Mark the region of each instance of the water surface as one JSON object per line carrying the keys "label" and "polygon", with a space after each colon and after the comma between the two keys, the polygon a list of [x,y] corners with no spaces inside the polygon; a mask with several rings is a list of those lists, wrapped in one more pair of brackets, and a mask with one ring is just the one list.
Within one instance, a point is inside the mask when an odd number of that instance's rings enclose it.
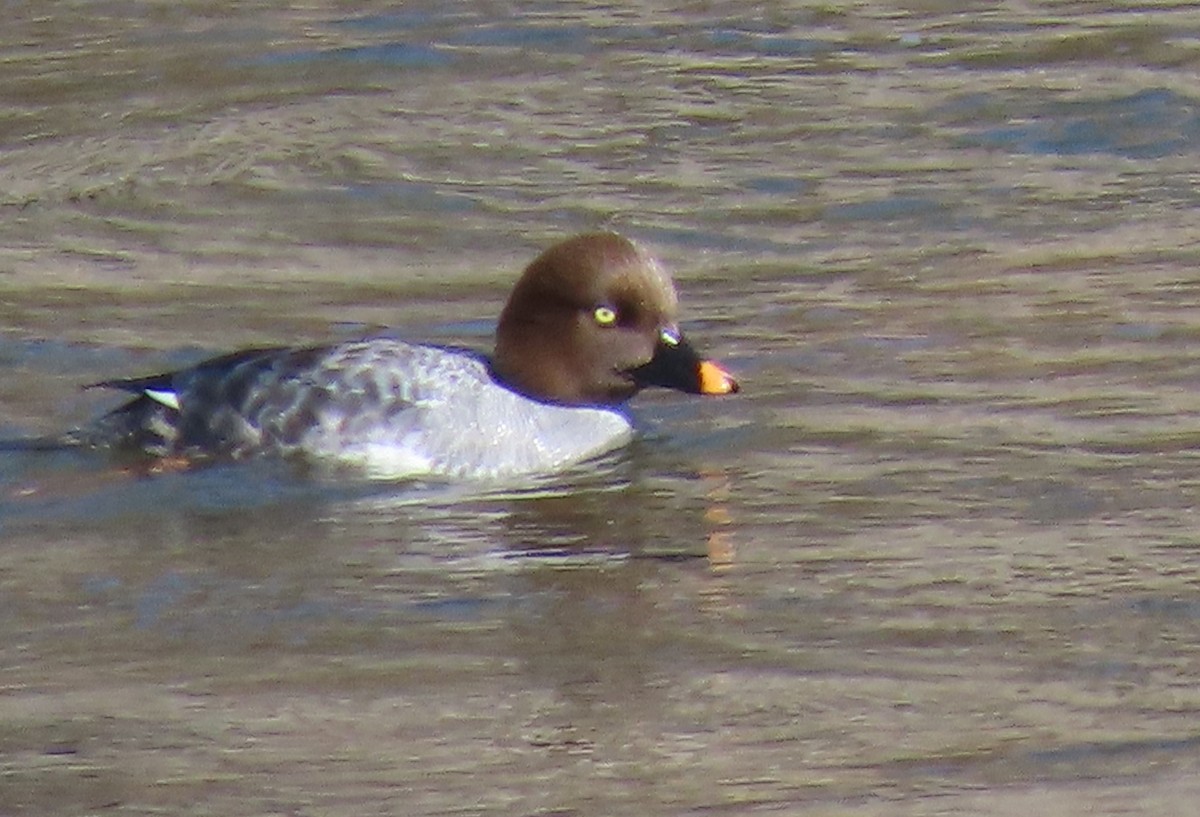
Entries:
{"label": "water surface", "polygon": [[779,4],[347,4],[291,10],[260,4],[111,2],[54,14],[15,5],[0,43],[0,428],[7,437],[58,431],[113,406],[114,398],[78,387],[102,377],[150,373],[241,345],[316,342],[388,327],[404,336],[485,347],[508,285],[539,248],[579,230],[618,229],[651,245],[677,273],[689,334],[739,373],[745,392],[729,400],[646,394],[634,407],[644,438],[597,467],[502,491],[364,484],[267,464],[138,478],[80,453],[0,453],[0,814],[348,814],[1189,814],[1200,797],[1200,552],[1196,522],[1200,314],[1197,310],[1200,14],[1193,5]]}

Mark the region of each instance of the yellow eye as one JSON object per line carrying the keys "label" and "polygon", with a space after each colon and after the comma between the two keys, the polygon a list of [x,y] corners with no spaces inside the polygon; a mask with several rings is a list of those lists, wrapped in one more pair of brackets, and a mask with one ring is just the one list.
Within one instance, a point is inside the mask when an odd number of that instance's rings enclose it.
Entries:
{"label": "yellow eye", "polygon": [[617,314],[615,310],[607,306],[600,306],[595,308],[594,313],[594,318],[600,326],[610,326],[616,323],[617,319]]}

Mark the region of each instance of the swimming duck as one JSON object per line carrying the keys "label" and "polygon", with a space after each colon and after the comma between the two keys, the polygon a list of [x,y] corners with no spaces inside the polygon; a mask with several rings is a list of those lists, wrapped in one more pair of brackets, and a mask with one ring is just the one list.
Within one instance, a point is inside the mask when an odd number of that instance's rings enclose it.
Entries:
{"label": "swimming duck", "polygon": [[572,237],[547,249],[523,271],[499,317],[493,355],[378,338],[301,348],[260,348],[229,353],[178,371],[93,384],[134,393],[132,400],[69,436],[71,442],[181,460],[240,459],[255,456],[293,456],[351,464],[378,478],[490,479],[553,472],[621,447],[634,433],[622,406],[643,387],[658,386],[693,394],[720,395],[739,391],[737,382],[726,369],[697,355],[677,326],[677,291],[661,263],[632,241],[612,232]]}

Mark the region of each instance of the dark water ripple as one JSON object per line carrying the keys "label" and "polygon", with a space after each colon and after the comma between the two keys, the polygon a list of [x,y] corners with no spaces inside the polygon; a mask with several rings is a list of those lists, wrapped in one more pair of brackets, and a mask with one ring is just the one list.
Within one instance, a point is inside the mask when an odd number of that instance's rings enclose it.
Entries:
{"label": "dark water ripple", "polygon": [[987,109],[1018,107],[1028,124],[1007,123],[980,129],[961,138],[966,145],[1007,150],[1019,153],[1065,156],[1100,153],[1135,159],[1151,159],[1195,152],[1200,146],[1200,118],[1197,101],[1166,89],[1152,89],[1128,95],[1077,100],[1037,106],[1005,104],[987,96],[961,101],[948,110],[963,119],[986,118]]}

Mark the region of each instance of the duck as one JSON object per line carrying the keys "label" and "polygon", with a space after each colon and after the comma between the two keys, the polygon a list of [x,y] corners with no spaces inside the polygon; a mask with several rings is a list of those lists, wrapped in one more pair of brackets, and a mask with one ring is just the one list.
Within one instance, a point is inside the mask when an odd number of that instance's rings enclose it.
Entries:
{"label": "duck", "polygon": [[724,366],[700,356],[678,327],[678,292],[663,264],[634,241],[614,232],[575,235],[546,249],[521,273],[498,318],[493,353],[374,337],[313,346],[246,349],[206,360],[190,367],[144,377],[105,380],[91,385],[132,394],[128,401],[65,437],[72,444],[188,463],[270,457],[349,465],[372,478],[393,480],[411,478],[492,480],[562,471],[627,445],[635,433],[625,405],[643,388],[660,387],[694,395],[730,395],[740,390],[736,379]]}

